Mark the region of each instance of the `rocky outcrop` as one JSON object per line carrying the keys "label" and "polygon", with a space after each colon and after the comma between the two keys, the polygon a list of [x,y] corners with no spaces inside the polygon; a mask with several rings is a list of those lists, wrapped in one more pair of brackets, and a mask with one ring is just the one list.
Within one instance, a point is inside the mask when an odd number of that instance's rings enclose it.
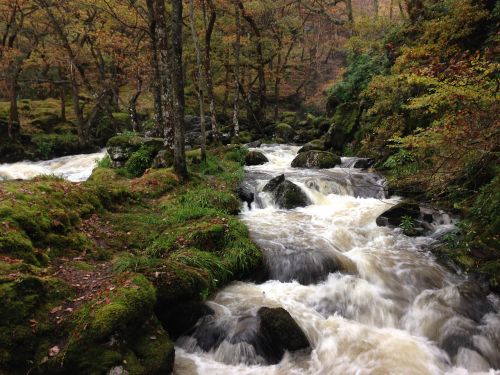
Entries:
{"label": "rocky outcrop", "polygon": [[336,155],[332,153],[323,151],[307,151],[298,154],[292,162],[291,166],[295,168],[308,168],[321,169],[332,168],[336,166],[341,164],[341,159]]}
{"label": "rocky outcrop", "polygon": [[291,142],[295,134],[294,130],[291,126],[286,123],[280,123],[276,125],[275,133],[276,131],[276,138],[280,140],[281,141],[287,142]]}
{"label": "rocky outcrop", "polygon": [[269,161],[266,156],[262,153],[258,151],[250,151],[246,154],[245,159],[245,165],[250,166],[260,165],[269,162]]}
{"label": "rocky outcrop", "polygon": [[279,208],[289,209],[293,209],[299,207],[304,207],[310,204],[310,201],[304,192],[295,184],[285,179],[285,175],[281,175],[268,182],[264,188],[263,191],[271,193],[273,197],[275,202]]}

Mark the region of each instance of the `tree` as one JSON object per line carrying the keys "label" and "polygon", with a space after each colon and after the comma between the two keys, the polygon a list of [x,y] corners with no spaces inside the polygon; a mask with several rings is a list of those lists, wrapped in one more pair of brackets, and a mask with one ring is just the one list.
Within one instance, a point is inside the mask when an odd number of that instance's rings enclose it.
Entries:
{"label": "tree", "polygon": [[183,179],[188,178],[185,154],[185,140],[184,117],[184,82],[183,75],[182,52],[183,6],[182,0],[171,0],[172,6],[172,92],[173,90],[174,126],[175,135],[174,144],[174,169],[179,176]]}

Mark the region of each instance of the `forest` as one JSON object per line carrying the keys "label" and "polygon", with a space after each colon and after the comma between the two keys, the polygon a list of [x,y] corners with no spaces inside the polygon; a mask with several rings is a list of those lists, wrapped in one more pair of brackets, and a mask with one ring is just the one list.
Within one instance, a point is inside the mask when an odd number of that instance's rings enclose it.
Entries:
{"label": "forest", "polygon": [[0,374],[97,374],[118,375],[163,374],[496,374],[500,368],[500,0],[0,0]]}

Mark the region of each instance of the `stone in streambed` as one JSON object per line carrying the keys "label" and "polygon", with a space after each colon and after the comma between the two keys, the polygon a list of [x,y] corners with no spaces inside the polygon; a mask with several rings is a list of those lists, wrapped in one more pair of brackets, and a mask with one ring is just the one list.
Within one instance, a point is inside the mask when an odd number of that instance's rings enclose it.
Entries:
{"label": "stone in streambed", "polygon": [[255,196],[252,185],[246,181],[243,181],[237,188],[237,194],[241,201],[247,203],[249,210],[251,207],[251,203],[253,203]]}
{"label": "stone in streambed", "polygon": [[299,154],[304,152],[313,151],[325,151],[325,146],[324,141],[320,140],[321,139],[316,139],[305,144],[300,148],[298,152]]}
{"label": "stone in streambed", "polygon": [[245,165],[250,166],[261,165],[266,163],[269,161],[266,156],[262,153],[258,151],[250,151],[246,154],[245,159]]}
{"label": "stone in streambed", "polygon": [[285,175],[281,175],[269,181],[264,187],[263,191],[271,193],[273,197],[275,202],[279,208],[289,209],[293,209],[299,207],[304,207],[311,203],[310,201],[304,192],[295,184],[285,179]]}
{"label": "stone in streambed", "polygon": [[406,201],[397,204],[386,211],[377,218],[376,222],[378,226],[392,226],[396,227],[401,225],[404,217],[408,217],[415,221],[420,218],[420,209],[419,205],[413,202]]}
{"label": "stone in streambed", "polygon": [[300,327],[286,310],[282,308],[275,308],[263,307],[258,310],[257,316],[260,320],[259,333],[269,344],[271,348],[271,352],[268,360],[272,363],[278,363],[282,358],[285,351],[296,351],[310,348],[310,343],[306,336]]}
{"label": "stone in streambed", "polygon": [[323,151],[316,151],[315,150],[303,152],[298,154],[292,162],[291,166],[295,168],[300,168],[323,169],[332,168],[336,166],[341,164],[341,159],[336,155],[332,153]]}

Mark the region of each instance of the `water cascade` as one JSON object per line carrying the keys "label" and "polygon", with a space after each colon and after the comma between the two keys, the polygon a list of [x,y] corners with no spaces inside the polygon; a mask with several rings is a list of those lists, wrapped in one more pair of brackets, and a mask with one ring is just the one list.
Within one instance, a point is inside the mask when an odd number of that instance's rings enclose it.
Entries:
{"label": "water cascade", "polygon": [[[269,163],[246,168],[246,182],[252,186],[257,198],[250,209],[245,206],[240,217],[248,225],[253,239],[264,251],[268,281],[262,283],[238,282],[229,285],[206,303],[215,313],[201,319],[193,331],[177,340],[175,375],[234,374],[283,375],[300,374],[445,374],[499,373],[500,365],[500,301],[497,295],[488,294],[479,282],[467,276],[454,273],[437,263],[429,250],[439,236],[454,228],[453,221],[448,215],[436,214],[429,233],[419,237],[406,237],[400,228],[378,227],[375,222],[377,217],[401,199],[387,196],[383,178],[377,174],[351,168],[353,159],[344,159],[341,167],[325,170],[292,169],[290,165],[299,148],[293,146],[269,145],[259,149],[269,159]],[[282,307],[288,311],[305,333],[312,347],[311,351],[287,353],[279,363],[270,364],[252,334],[257,312],[262,306]],[[281,174],[300,187],[312,203],[306,207],[290,210],[278,209],[269,194],[262,191],[264,185],[272,178]]]}
{"label": "water cascade", "polygon": [[36,161],[38,162],[25,161],[9,164],[0,164],[0,180],[13,180],[15,179],[28,180],[40,175],[54,175],[75,182],[85,181],[89,178],[98,161],[105,157],[107,151],[103,150],[97,153],[66,156],[45,161]]}

